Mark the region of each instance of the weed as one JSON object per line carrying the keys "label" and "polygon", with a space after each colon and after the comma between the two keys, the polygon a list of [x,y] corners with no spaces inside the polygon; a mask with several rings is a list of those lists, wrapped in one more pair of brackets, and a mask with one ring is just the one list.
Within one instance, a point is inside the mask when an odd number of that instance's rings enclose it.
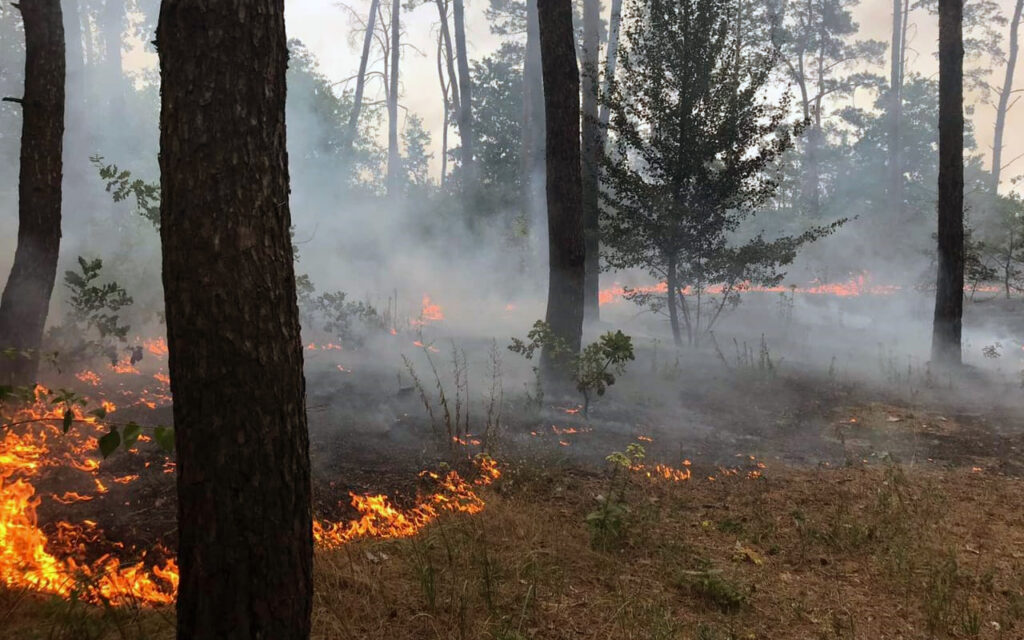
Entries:
{"label": "weed", "polygon": [[590,532],[592,548],[606,550],[622,542],[625,537],[631,509],[626,500],[626,489],[628,485],[628,471],[642,461],[645,456],[644,448],[637,444],[630,444],[624,452],[614,452],[605,458],[610,467],[607,495],[597,495],[598,508],[586,516],[586,523]]}

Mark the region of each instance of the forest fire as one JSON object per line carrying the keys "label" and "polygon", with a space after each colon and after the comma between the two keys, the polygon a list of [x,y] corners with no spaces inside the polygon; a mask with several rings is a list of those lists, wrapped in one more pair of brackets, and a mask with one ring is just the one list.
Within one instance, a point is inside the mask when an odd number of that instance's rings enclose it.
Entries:
{"label": "forest fire", "polygon": [[383,538],[396,538],[413,536],[445,512],[475,514],[483,510],[485,504],[477,492],[477,488],[489,485],[500,476],[500,470],[490,457],[481,457],[477,459],[478,477],[473,483],[465,481],[454,469],[443,476],[427,471],[421,472],[420,478],[432,486],[433,492],[420,499],[416,505],[407,509],[400,509],[394,506],[386,495],[351,495],[351,504],[361,516],[357,519],[345,522],[331,523],[314,522],[314,539],[320,547],[331,549],[353,540],[370,537]]}
{"label": "forest fire", "polygon": [[[0,442],[0,579],[5,585],[62,596],[78,593],[83,599],[117,605],[144,603],[158,605],[172,603],[177,585],[177,567],[173,559],[168,559],[160,566],[141,560],[133,564],[122,564],[122,560],[106,554],[89,563],[81,557],[60,557],[49,550],[51,542],[39,525],[36,511],[41,502],[33,482],[44,468],[64,465],[93,476],[99,471],[99,461],[90,456],[96,449],[97,417],[84,413],[77,404],[64,408],[49,402],[50,391],[37,386],[35,402],[20,409],[11,417],[4,437]],[[56,523],[62,549],[83,549],[96,539],[90,522],[75,524],[63,521]],[[95,496],[68,490],[53,499],[62,504],[91,501]],[[66,411],[79,427],[63,435],[57,424],[67,424]],[[107,489],[98,478],[92,477],[98,492]],[[116,408],[107,403],[107,413]]]}
{"label": "forest fire", "polygon": [[[94,521],[69,522],[63,519],[43,527],[36,512],[45,499],[64,506],[91,502],[108,493],[114,485],[129,485],[141,480],[137,472],[101,478],[98,439],[105,431],[100,418],[118,410],[114,404],[103,400],[103,411],[86,412],[86,401],[62,402],[60,396],[39,385],[34,399],[5,416],[6,432],[0,443],[0,581],[9,587],[63,597],[73,596],[95,604],[164,606],[174,602],[178,581],[178,569],[172,554],[158,544],[154,553],[137,553],[118,542],[108,540]],[[319,548],[333,548],[352,540],[370,537],[389,538],[412,536],[443,513],[479,513],[485,505],[477,490],[501,476],[495,461],[482,455],[475,462],[478,478],[468,482],[454,470],[442,475],[427,470],[419,474],[425,489],[413,508],[397,508],[387,495],[351,495],[351,503],[359,515],[354,520],[335,522],[315,521],[313,534]],[[85,475],[82,484],[55,492],[38,493],[36,486],[47,470],[63,468]],[[78,376],[101,381],[98,374],[89,370]],[[173,462],[167,459],[162,472],[173,473]],[[137,557],[130,563],[117,556],[126,553]],[[140,434],[138,442],[152,442],[152,438]],[[159,400],[161,405],[169,404],[169,395]],[[124,371],[113,367],[111,372],[124,375]],[[157,404],[139,399],[144,406]],[[160,383],[170,382],[162,373]],[[75,425],[63,433],[63,425]]]}
{"label": "forest fire", "polygon": [[[885,284],[876,284],[872,282],[871,274],[865,272],[851,276],[847,281],[827,283],[816,281],[804,286],[788,286],[780,285],[769,287],[753,286],[746,282],[735,286],[735,290],[759,293],[785,293],[822,296],[851,297],[866,295],[877,296],[884,296],[896,294],[904,288],[899,285]],[[616,303],[638,294],[663,294],[667,292],[667,285],[663,282],[655,285],[635,287],[626,287],[616,284],[599,292],[599,304],[604,305]],[[726,289],[721,285],[715,285],[707,288],[704,292],[710,295],[719,295]],[[685,295],[693,295],[693,287],[687,287],[681,292]]]}

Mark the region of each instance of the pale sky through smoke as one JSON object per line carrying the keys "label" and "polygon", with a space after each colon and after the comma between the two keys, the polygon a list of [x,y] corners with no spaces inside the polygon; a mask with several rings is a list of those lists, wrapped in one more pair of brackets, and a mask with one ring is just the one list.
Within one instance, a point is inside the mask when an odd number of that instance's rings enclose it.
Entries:
{"label": "pale sky through smoke", "polygon": [[[440,141],[440,131],[443,114],[435,61],[437,11],[432,2],[403,14],[407,41],[416,46],[424,55],[407,50],[402,61],[402,104],[412,112],[420,115],[433,138],[434,168],[436,172]],[[361,41],[351,41],[349,35],[352,28],[347,11],[338,5],[337,0],[286,0],[288,35],[302,40],[318,58],[323,72],[335,82],[352,75],[357,71]],[[937,36],[937,17],[918,9],[911,15],[916,26],[911,31],[910,67],[926,74],[937,73],[937,63],[933,55]],[[891,0],[864,0],[854,13],[861,29],[861,37],[889,41],[891,25]],[[479,58],[494,50],[501,40],[490,33],[484,13],[488,0],[468,0],[467,23],[471,58]],[[988,154],[995,112],[991,106],[978,104],[973,115],[979,147]],[[1024,144],[1015,133],[1024,122],[1024,106],[1009,112],[1004,158],[1011,159],[1024,151]],[[369,0],[355,0],[349,5],[362,15],[368,10]],[[998,0],[1007,18],[1012,14],[1014,0]],[[1010,167],[1005,175],[1010,177],[1024,172],[1024,162]],[[1024,88],[1024,64],[1018,64],[1016,85]],[[1002,70],[998,67],[991,81],[997,86],[1002,83]],[[864,107],[869,97],[862,91],[855,99]],[[602,15],[606,16],[608,3],[604,2]],[[1007,28],[1000,27],[1005,42]],[[878,70],[887,77],[887,67]]]}
{"label": "pale sky through smoke", "polygon": [[[432,137],[433,171],[438,172],[443,111],[435,58],[438,16],[436,5],[429,0],[412,11],[403,11],[404,41],[416,49],[405,49],[401,63],[401,103],[408,113],[418,114]],[[318,59],[322,72],[333,81],[338,82],[355,74],[358,68],[362,34],[351,37],[355,23],[350,20],[350,13],[336,0],[286,0],[286,20],[289,37],[301,39]],[[937,18],[921,8],[911,13],[909,69],[928,75],[936,74]],[[478,59],[492,52],[500,45],[501,39],[490,33],[485,15],[488,0],[468,0],[467,5],[467,30],[471,59]],[[859,38],[889,41],[891,26],[891,0],[863,0],[853,13],[860,27]],[[967,116],[973,120],[979,148],[988,159],[993,134],[994,112],[992,105],[979,103],[977,96],[968,95],[966,107],[974,106],[974,113]],[[1024,123],[1024,104],[1009,112],[1005,137],[1004,160],[1009,161],[1024,153],[1024,142],[1016,133]],[[1012,164],[1004,173],[1004,190],[1009,179],[1024,172],[1024,160]],[[378,81],[368,86],[367,100],[382,99],[383,90]],[[369,0],[354,0],[346,4],[362,16],[368,11]],[[995,64],[990,83],[997,88],[1001,86],[1004,72],[1001,64]],[[1024,62],[1018,61],[1014,87],[1024,91]],[[128,64],[156,65],[156,54],[146,53]],[[1007,21],[1012,15],[1014,0],[997,0]],[[868,107],[873,97],[862,89],[853,99],[862,107]],[[1007,47],[1008,26],[999,26],[1003,49]],[[887,61],[877,72],[888,78]],[[602,16],[607,19],[608,1],[603,1]],[[453,126],[449,134],[457,138],[457,129]],[[378,59],[374,61],[379,69],[383,63]]]}

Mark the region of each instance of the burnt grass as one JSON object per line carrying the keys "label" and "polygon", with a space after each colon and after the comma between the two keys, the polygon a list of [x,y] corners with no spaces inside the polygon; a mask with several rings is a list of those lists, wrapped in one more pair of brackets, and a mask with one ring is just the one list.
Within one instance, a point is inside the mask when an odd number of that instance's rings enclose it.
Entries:
{"label": "burnt grass", "polygon": [[[874,383],[798,365],[703,352],[676,360],[643,349],[627,374],[583,417],[575,397],[547,398],[539,405],[526,397],[530,376],[507,365],[503,416],[489,451],[502,465],[503,477],[482,492],[488,507],[476,516],[449,515],[409,540],[361,540],[316,557],[315,638],[843,638],[1024,637],[1024,505],[1020,504],[1024,415],[1012,398],[1020,389],[973,371],[952,382],[903,372]],[[345,353],[343,373],[331,353],[312,353],[306,359],[316,517],[334,521],[354,517],[348,493],[386,493],[401,508],[416,503],[419,471],[449,465],[471,477],[474,446],[450,445],[427,416],[420,393],[397,367],[372,366],[378,356]],[[155,561],[176,543],[173,474],[163,473],[164,455],[141,446],[138,454],[116,454],[102,463],[100,475],[110,491],[89,501],[62,506],[45,496],[66,491],[89,492],[78,473],[57,471],[38,482],[40,524],[51,533],[56,520],[96,520],[101,531],[88,553],[150,554]],[[7,591],[0,594],[0,636],[34,638],[173,638],[171,611],[106,611]],[[629,473],[621,532],[609,543],[593,544],[587,520],[610,490],[606,456],[634,442],[645,446],[647,464],[692,462],[692,480],[677,483]],[[490,381],[479,375],[471,378],[470,434],[479,438]],[[170,409],[124,409],[118,419],[168,424]],[[437,419],[441,414],[433,375],[417,360],[416,371]],[[107,482],[134,473],[141,477],[130,485]],[[455,391],[442,371],[450,404]]]}

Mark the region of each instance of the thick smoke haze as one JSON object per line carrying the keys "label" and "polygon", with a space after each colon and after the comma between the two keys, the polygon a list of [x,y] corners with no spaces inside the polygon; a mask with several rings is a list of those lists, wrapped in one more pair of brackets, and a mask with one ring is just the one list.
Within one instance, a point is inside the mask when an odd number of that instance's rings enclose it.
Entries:
{"label": "thick smoke haze", "polygon": [[[444,332],[505,340],[510,335],[521,335],[544,312],[546,253],[537,241],[510,238],[508,225],[496,222],[470,230],[457,215],[375,197],[351,197],[331,163],[315,163],[315,147],[326,135],[312,95],[294,89],[289,92],[289,149],[292,162],[292,210],[300,274],[308,274],[319,291],[339,290],[382,309],[397,295],[400,317],[416,317],[424,295],[444,308]],[[126,93],[92,73],[87,87],[71,71],[65,145],[64,226],[60,274],[80,255],[104,258],[110,275],[126,286],[140,308],[161,308],[157,230],[136,215],[130,202],[113,203],[89,158],[96,154],[145,180],[157,181],[158,96],[155,53],[148,34],[134,32],[151,23],[133,13],[126,25],[121,69],[136,89]],[[877,345],[926,360],[931,312],[929,284],[933,279],[932,223],[927,221],[894,236],[870,210],[828,210],[826,222],[844,216],[850,220],[833,235],[807,247],[788,269],[782,286],[843,283],[864,274],[869,285],[896,285],[898,292],[850,297],[796,293],[790,315],[802,328],[801,341],[825,344],[812,355],[816,366],[826,366],[834,352],[852,353],[870,364],[878,359],[873,346],[866,356],[853,345]],[[436,67],[437,10],[429,2],[405,12],[401,87],[402,123],[407,131],[411,115],[420,117],[427,132],[430,176],[436,182],[440,165],[443,112]],[[354,17],[366,13],[368,2],[341,6],[332,0],[289,0],[286,4],[288,36],[302,43],[339,96],[348,87],[357,67],[361,32]],[[20,120],[17,105],[2,103],[0,119],[0,273],[7,274],[13,256],[17,224],[17,164]],[[760,334],[795,343],[778,321],[779,293],[745,293],[740,307],[724,314],[719,335],[755,341]],[[912,14],[910,69],[925,78],[935,77],[936,18],[921,8]],[[603,307],[604,321],[642,337],[666,340],[665,320],[620,299]],[[980,348],[1001,340],[1006,351],[1021,352],[1010,328],[996,318],[974,323],[968,314],[966,356],[971,362],[986,364]],[[968,97],[969,121],[980,168],[988,167],[993,116],[992,98],[974,90]],[[490,31],[484,1],[468,5],[467,24],[470,58],[476,61],[496,51],[503,39]],[[853,11],[861,29],[855,38],[888,40],[891,2],[866,0]],[[6,60],[20,60],[16,13],[5,1],[0,45]],[[845,106],[873,110],[877,94],[866,89],[832,100],[830,114]],[[652,278],[643,272],[602,274],[602,288],[652,284]],[[1024,148],[1017,131],[1024,111],[1009,112],[1006,158],[1015,158]],[[0,67],[0,95],[20,94],[21,69]],[[844,187],[849,192],[878,192],[881,188],[870,175],[848,175]],[[750,220],[739,234],[778,229],[768,211]],[[58,280],[52,306],[51,323],[61,318],[64,290]],[[133,319],[137,330],[160,330],[157,314]],[[369,103],[383,100],[382,82],[371,77],[366,98]],[[381,113],[366,115],[378,140],[387,129]],[[994,86],[1000,81],[1001,67],[997,63],[987,77]],[[773,91],[784,92],[789,83],[780,76]],[[1012,12],[1011,0],[999,0],[1004,15]],[[450,147],[457,145],[457,126],[450,130]],[[380,69],[382,60],[371,57],[371,69]],[[1003,176],[1014,177],[1018,168],[1012,165]],[[885,61],[871,70],[886,74]]]}

